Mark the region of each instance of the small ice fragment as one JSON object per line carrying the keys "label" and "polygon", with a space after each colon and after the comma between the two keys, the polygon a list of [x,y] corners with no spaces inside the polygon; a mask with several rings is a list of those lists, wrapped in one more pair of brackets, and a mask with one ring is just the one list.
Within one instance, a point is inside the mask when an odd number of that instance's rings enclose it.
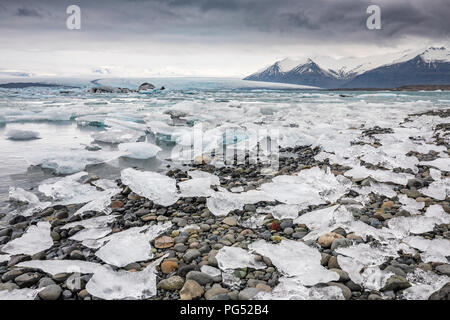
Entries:
{"label": "small ice fragment", "polygon": [[301,206],[296,205],[284,204],[268,207],[263,210],[266,212],[270,212],[275,219],[280,219],[278,220],[287,219],[294,219],[298,217],[298,213],[301,209]]}
{"label": "small ice fragment", "polygon": [[413,285],[402,292],[403,297],[409,300],[427,300],[431,294],[440,289],[447,283],[450,282],[450,278],[446,275],[441,276],[431,271],[424,270],[420,268],[415,268],[413,272],[407,274],[407,280]]}
{"label": "small ice fragment", "polygon": [[418,236],[412,236],[404,239],[402,241],[411,247],[422,251],[421,256],[423,262],[435,262],[448,263],[447,256],[450,256],[450,240],[444,239],[426,239],[422,237]]}
{"label": "small ice fragment", "polygon": [[130,143],[123,143],[118,146],[119,150],[123,152],[125,157],[136,159],[149,159],[155,157],[162,149],[156,145],[146,142],[134,142]]}
{"label": "small ice fragment", "polygon": [[339,276],[338,274],[325,268],[321,264],[321,253],[316,249],[312,248],[301,242],[290,240],[284,240],[277,244],[272,244],[263,240],[259,240],[249,245],[249,249],[269,258],[277,269],[283,274],[287,276],[296,277],[301,285],[311,286],[321,282],[326,282],[338,280]]}
{"label": "small ice fragment", "polygon": [[22,254],[32,255],[46,250],[53,246],[53,241],[50,235],[50,231],[51,227],[50,223],[46,222],[38,222],[37,225],[31,225],[27,230],[22,236],[11,241],[2,247],[2,251],[11,255]]}
{"label": "small ice fragment", "polygon": [[154,172],[142,172],[131,168],[122,170],[121,175],[122,183],[130,187],[132,191],[141,196],[153,201],[158,204],[164,206],[169,206],[175,203],[179,198],[176,187],[176,180],[161,174]]}
{"label": "small ice fragment", "polygon": [[249,268],[258,269],[262,269],[266,268],[266,265],[262,263],[255,260],[255,256],[242,248],[225,246],[219,250],[216,256],[217,262],[218,260],[218,265],[221,270],[235,269],[248,267]]}
{"label": "small ice fragment", "polygon": [[344,175],[358,180],[362,180],[369,177],[379,182],[391,183],[401,185],[406,185],[409,179],[415,178],[412,174],[402,173],[395,173],[390,170],[371,170],[366,168],[362,166],[359,166],[345,172]]}
{"label": "small ice fragment", "polygon": [[69,238],[71,240],[77,241],[94,240],[102,238],[106,236],[110,233],[111,233],[112,229],[107,227],[105,228],[96,228],[84,229],[78,232]]}
{"label": "small ice fragment", "polygon": [[6,134],[6,135],[9,140],[24,141],[37,139],[41,138],[39,132],[25,130],[21,130],[11,129]]}
{"label": "small ice fragment", "polygon": [[0,254],[0,263],[6,262],[10,260],[10,255],[6,254]]}
{"label": "small ice fragment", "polygon": [[24,288],[22,289],[15,289],[10,291],[6,290],[4,290],[0,291],[0,300],[35,300],[38,294],[41,289],[34,289]]}
{"label": "small ice fragment", "polygon": [[85,228],[102,228],[107,227],[107,224],[115,220],[118,216],[119,215],[111,215],[109,216],[101,216],[83,220],[68,223],[61,227],[61,229],[68,229],[72,228],[76,226],[81,226]]}
{"label": "small ice fragment", "polygon": [[53,275],[60,273],[73,273],[75,272],[83,274],[101,273],[109,269],[101,264],[86,261],[78,260],[31,260],[29,261],[21,262],[16,266],[24,268],[37,269],[41,270],[46,273]]}
{"label": "small ice fragment", "polygon": [[127,130],[112,129],[93,134],[92,136],[95,141],[104,142],[102,143],[119,144],[124,143],[135,142],[142,138],[145,134],[145,133],[132,130]]}
{"label": "small ice fragment", "polygon": [[111,202],[111,197],[120,192],[120,189],[116,188],[114,189],[110,189],[105,191],[95,199],[89,202],[75,212],[74,215],[79,215],[85,213],[83,212],[92,211],[99,212],[107,214],[110,214],[112,210],[109,206]]}
{"label": "small ice fragment", "polygon": [[10,187],[9,192],[9,201],[16,201],[21,203],[28,204],[26,206],[18,208],[15,212],[19,213],[24,216],[29,216],[33,214],[37,210],[41,210],[46,208],[52,204],[49,202],[41,202],[36,195],[21,188],[17,187]]}
{"label": "small ice fragment", "polygon": [[420,162],[420,165],[431,166],[429,167],[434,167],[442,171],[450,171],[450,158],[438,158],[432,161],[424,161]]}

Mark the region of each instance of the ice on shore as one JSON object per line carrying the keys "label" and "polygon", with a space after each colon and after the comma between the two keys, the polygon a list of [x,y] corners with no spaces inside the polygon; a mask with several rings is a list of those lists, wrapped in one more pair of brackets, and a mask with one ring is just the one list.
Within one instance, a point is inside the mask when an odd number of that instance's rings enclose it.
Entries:
{"label": "ice on shore", "polygon": [[12,240],[2,247],[2,251],[8,254],[12,255],[23,254],[32,255],[46,250],[53,246],[53,241],[50,235],[51,227],[50,223],[46,222],[38,222],[37,225],[31,225],[24,234],[20,237]]}
{"label": "ice on shore", "polygon": [[428,187],[418,190],[423,194],[432,198],[443,201],[446,197],[450,196],[450,179],[447,177],[441,178],[441,171],[437,170],[433,168],[430,168],[430,175],[434,180]]}
{"label": "ice on shore", "polygon": [[148,299],[157,294],[156,281],[156,268],[167,255],[166,254],[153,262],[142,271],[136,272],[107,270],[102,272],[96,272],[86,285],[86,290],[93,296],[107,300],[130,299]]}
{"label": "ice on shore", "polygon": [[20,214],[24,216],[28,216],[32,215],[35,211],[45,209],[52,204],[49,202],[41,202],[38,197],[34,194],[23,189],[18,187],[10,187],[9,192],[9,201],[16,201],[25,204],[27,206],[18,208],[15,212]]}
{"label": "ice on shore", "polygon": [[402,173],[395,173],[389,170],[371,170],[366,168],[362,166],[359,166],[345,172],[344,175],[352,178],[358,180],[362,180],[370,177],[375,180],[379,182],[390,183],[401,185],[406,185],[409,179],[415,178],[412,174]]}
{"label": "ice on shore", "polygon": [[148,237],[144,234],[138,233],[124,237],[114,237],[105,245],[100,248],[95,254],[100,259],[109,264],[119,267],[123,267],[130,263],[148,260],[153,257]]}
{"label": "ice on shore", "polygon": [[402,241],[411,247],[419,250],[422,252],[421,255],[423,262],[435,262],[448,263],[447,256],[450,256],[450,240],[444,239],[426,239],[422,237],[418,236],[411,236],[404,239]]}
{"label": "ice on shore", "polygon": [[98,228],[102,228],[107,227],[108,223],[112,222],[119,216],[117,215],[104,215],[106,216],[101,216],[87,219],[68,223],[62,226],[61,229],[69,229],[77,226],[81,226],[87,229]]}
{"label": "ice on shore", "polygon": [[140,196],[144,197],[162,206],[169,206],[175,203],[179,199],[179,195],[177,194],[176,181],[177,180],[155,172],[143,172],[130,168],[122,170],[121,175],[122,183],[128,186],[134,192]]}
{"label": "ice on shore", "polygon": [[106,236],[112,232],[111,228],[106,227],[104,228],[92,228],[84,229],[78,232],[69,238],[70,240],[79,241],[81,242],[87,240],[94,240],[106,237]]}
{"label": "ice on shore", "polygon": [[420,268],[415,268],[413,272],[408,273],[406,278],[412,286],[402,291],[402,295],[404,299],[411,300],[426,300],[435,292],[439,290],[446,284],[450,281],[450,277],[443,275],[441,276],[431,271],[424,270]]}
{"label": "ice on shore", "polygon": [[297,278],[299,283],[306,286],[311,286],[321,282],[326,282],[338,280],[340,275],[321,266],[321,253],[316,249],[308,246],[302,242],[290,240],[284,240],[277,244],[273,244],[263,240],[259,240],[249,245],[249,250],[253,251],[270,259],[277,270],[286,276]]}
{"label": "ice on shore", "polygon": [[225,246],[219,250],[216,256],[219,268],[224,271],[226,270],[244,268],[263,269],[267,266],[263,263],[255,260],[255,256],[246,250],[238,247]]}
{"label": "ice on shore", "polygon": [[413,215],[420,214],[420,210],[421,210],[425,207],[425,203],[423,202],[419,202],[414,199],[408,197],[408,196],[402,194],[398,196],[399,200],[399,201],[402,205],[401,209],[408,211],[409,213]]}
{"label": "ice on shore", "polygon": [[6,134],[7,139],[12,140],[20,141],[24,141],[38,139],[40,138],[40,133],[35,131],[11,129]]}
{"label": "ice on shore", "polygon": [[182,197],[209,197],[214,192],[211,188],[211,186],[220,184],[220,181],[218,177],[210,173],[196,170],[196,171],[187,172],[192,179],[184,181],[178,183]]}
{"label": "ice on shore", "polygon": [[217,192],[213,192],[209,198],[207,198],[207,206],[211,213],[217,216],[226,216],[230,212],[234,210],[242,210],[245,204],[254,204],[263,201],[271,201],[274,199],[270,194],[263,191],[255,190],[251,190],[246,192],[240,193],[233,193],[223,188],[219,187]]}
{"label": "ice on shore", "polygon": [[438,169],[442,171],[446,171],[450,172],[450,158],[438,158],[432,161],[424,161],[420,162],[420,165],[423,165],[433,167]]}
{"label": "ice on shore", "polygon": [[37,269],[41,270],[46,273],[53,275],[60,273],[75,273],[87,274],[102,273],[110,269],[110,268],[100,264],[81,260],[31,260],[29,261],[21,262],[16,266],[23,268]]}
{"label": "ice on shore", "polygon": [[270,292],[260,292],[252,299],[257,300],[345,300],[341,289],[336,286],[305,287],[302,283],[302,280],[296,277],[281,277],[277,286]]}
{"label": "ice on shore", "polygon": [[87,203],[96,199],[104,195],[104,191],[100,191],[96,188],[88,184],[84,184],[79,182],[81,178],[89,174],[86,172],[80,172],[60,179],[55,182],[45,182],[38,187],[39,191],[51,198],[58,204],[66,205],[69,204],[74,204]]}
{"label": "ice on shore", "polygon": [[134,159],[149,159],[155,157],[162,149],[156,145],[146,142],[133,142],[129,143],[122,143],[118,145],[119,150],[125,154],[122,156]]}
{"label": "ice on shore", "polygon": [[112,210],[109,206],[111,202],[111,197],[115,195],[120,192],[120,189],[116,188],[112,188],[102,192],[102,195],[101,195],[97,198],[89,202],[82,207],[76,211],[74,215],[80,215],[84,213],[84,212],[91,211],[101,212],[106,214],[110,214]]}

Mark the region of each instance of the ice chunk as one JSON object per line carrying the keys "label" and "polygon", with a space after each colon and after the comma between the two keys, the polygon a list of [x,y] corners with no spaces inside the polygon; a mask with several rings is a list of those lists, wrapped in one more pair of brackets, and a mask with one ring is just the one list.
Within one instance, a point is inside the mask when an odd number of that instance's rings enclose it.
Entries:
{"label": "ice chunk", "polygon": [[438,158],[432,161],[424,161],[420,162],[420,165],[428,166],[437,168],[438,169],[444,171],[450,171],[450,158]]}
{"label": "ice chunk", "polygon": [[188,180],[178,183],[181,193],[181,197],[206,197],[210,196],[213,192],[210,187],[214,185],[220,185],[220,181],[218,177],[210,173],[197,170],[193,171],[189,171],[188,174],[192,179]]}
{"label": "ice chunk", "polygon": [[219,250],[216,256],[219,268],[222,270],[235,269],[248,267],[249,268],[258,269],[262,269],[266,268],[266,265],[262,263],[255,260],[255,256],[242,248],[225,246]]}
{"label": "ice chunk", "polygon": [[95,273],[86,286],[86,290],[92,295],[99,298],[107,300],[128,299],[149,299],[157,293],[156,282],[156,268],[167,255],[167,254],[153,262],[142,271],[138,272],[118,271],[118,272],[110,270]]}
{"label": "ice chunk", "polygon": [[117,237],[113,238],[105,245],[98,250],[95,255],[107,263],[119,267],[123,267],[130,263],[148,260],[153,257],[148,237],[144,234],[137,233],[126,237]]}
{"label": "ice chunk", "polygon": [[146,142],[136,142],[132,143],[122,143],[118,145],[119,150],[123,152],[125,157],[136,159],[147,159],[155,157],[162,149],[156,145]]}
{"label": "ice chunk", "polygon": [[263,240],[259,240],[249,245],[249,249],[269,258],[277,269],[283,274],[287,276],[296,277],[301,285],[311,286],[321,282],[326,282],[338,280],[340,276],[336,273],[328,270],[321,265],[321,254],[317,249],[312,248],[301,242],[290,240],[284,240],[277,244],[272,244]]}
{"label": "ice chunk", "polygon": [[353,186],[352,189],[362,195],[368,195],[371,193],[384,196],[391,198],[397,196],[397,193],[393,190],[394,186],[388,184],[380,183],[375,182],[371,181],[369,186]]}
{"label": "ice chunk", "polygon": [[35,300],[38,294],[42,289],[34,289],[24,288],[22,289],[15,289],[10,291],[6,290],[4,290],[0,291],[0,300]]}
{"label": "ice chunk", "polygon": [[421,210],[425,207],[425,203],[423,202],[419,202],[414,199],[412,199],[403,194],[398,196],[400,202],[403,206],[400,208],[407,211],[411,214],[420,214],[419,210]]}
{"label": "ice chunk", "polygon": [[261,185],[261,190],[269,194],[274,198],[279,201],[286,204],[292,204],[301,205],[303,209],[310,205],[316,205],[328,202],[334,202],[344,195],[349,189],[351,185],[351,181],[342,176],[334,176],[327,167],[326,172],[317,167],[300,171],[297,175],[289,176],[284,175],[275,177],[272,182]]}
{"label": "ice chunk", "polygon": [[107,190],[102,193],[102,194],[98,196],[98,198],[91,201],[76,211],[74,215],[79,215],[85,213],[83,212],[92,211],[99,212],[107,214],[110,214],[112,209],[109,206],[111,202],[111,197],[120,192],[120,189],[116,188],[114,189]]}
{"label": "ice chunk", "polygon": [[43,270],[41,271],[53,275],[60,273],[75,273],[73,272],[84,274],[100,273],[104,272],[110,269],[100,264],[86,261],[78,260],[32,260],[28,261],[22,262],[17,265],[18,267]]}
{"label": "ice chunk", "polygon": [[252,299],[257,300],[345,300],[341,289],[336,286],[324,286],[308,288],[302,285],[302,280],[296,277],[289,278],[287,277],[281,277],[277,286],[270,292],[260,292]]}
{"label": "ice chunk", "polygon": [[278,220],[287,219],[294,219],[298,217],[298,214],[301,209],[301,206],[297,205],[283,204],[279,204],[281,205],[271,206],[267,207],[260,211],[266,212],[270,212],[275,219],[280,219]]}
{"label": "ice chunk", "polygon": [[135,142],[141,139],[146,133],[130,130],[110,129],[102,132],[96,133],[92,135],[93,139],[96,141],[113,144],[119,144],[124,143]]}
{"label": "ice chunk", "polygon": [[25,130],[21,130],[11,129],[6,134],[7,138],[10,140],[15,140],[22,141],[38,139],[40,138],[40,136],[39,132]]}
{"label": "ice chunk", "polygon": [[96,228],[84,229],[78,232],[69,238],[71,240],[77,241],[94,240],[106,237],[106,236],[112,232],[111,228],[105,227],[107,228]]}
{"label": "ice chunk", "polygon": [[10,260],[10,255],[4,254],[0,254],[0,263],[6,262]]}
{"label": "ice chunk", "polygon": [[369,177],[379,182],[391,183],[401,185],[406,185],[409,179],[415,178],[412,174],[402,173],[395,173],[390,170],[371,170],[366,168],[362,166],[359,166],[347,171],[343,174],[348,177],[351,177],[358,180],[362,180]]}
{"label": "ice chunk", "polygon": [[448,177],[444,178],[441,178],[441,171],[431,168],[430,169],[430,174],[434,181],[428,187],[420,189],[420,192],[425,195],[442,201],[446,199],[450,194],[450,180]]}
{"label": "ice chunk", "polygon": [[61,227],[63,229],[69,229],[77,226],[81,226],[88,229],[91,228],[102,228],[107,227],[108,223],[109,223],[115,220],[118,216],[119,215],[112,215],[108,216],[101,216],[83,220],[68,223]]}
{"label": "ice chunk", "polygon": [[9,192],[9,201],[16,201],[27,205],[22,206],[15,211],[15,212],[20,214],[24,216],[28,216],[32,215],[35,211],[45,209],[52,204],[49,202],[41,202],[36,195],[21,188],[17,187],[10,187]]}
{"label": "ice chunk", "polygon": [[30,226],[27,230],[22,236],[11,241],[2,247],[2,251],[9,254],[13,255],[22,254],[32,255],[46,250],[53,246],[53,241],[50,235],[51,225],[47,222],[38,222],[37,225]]}
{"label": "ice chunk", "polygon": [[192,179],[201,178],[205,178],[209,179],[210,183],[210,185],[220,185],[220,178],[215,175],[208,172],[197,170],[192,170],[194,171],[189,171],[188,174]]}
{"label": "ice chunk", "polygon": [[232,193],[225,189],[219,187],[219,191],[212,193],[210,197],[207,200],[207,206],[210,211],[216,216],[226,216],[230,211],[237,210],[242,210],[245,204],[252,204],[257,203],[263,201],[269,201],[273,200],[273,197],[267,193],[263,191],[255,190],[251,190],[246,192],[240,193]]}
{"label": "ice chunk", "polygon": [[85,172],[80,172],[75,174],[62,178],[52,183],[44,183],[40,185],[38,189],[48,197],[50,197],[56,202],[63,205],[68,204],[73,204],[86,203],[99,198],[104,195],[104,192],[88,184],[83,184],[77,181],[88,174]]}
{"label": "ice chunk", "polygon": [[121,175],[122,183],[130,187],[132,191],[141,196],[153,201],[158,204],[164,206],[169,206],[175,203],[179,198],[176,187],[176,180],[161,174],[153,172],[142,172],[131,168],[122,170]]}
{"label": "ice chunk", "polygon": [[435,262],[448,263],[447,256],[450,256],[450,240],[444,239],[434,239],[432,240],[423,238],[419,236],[413,236],[403,239],[403,242],[411,247],[422,251],[421,257],[424,262]]}

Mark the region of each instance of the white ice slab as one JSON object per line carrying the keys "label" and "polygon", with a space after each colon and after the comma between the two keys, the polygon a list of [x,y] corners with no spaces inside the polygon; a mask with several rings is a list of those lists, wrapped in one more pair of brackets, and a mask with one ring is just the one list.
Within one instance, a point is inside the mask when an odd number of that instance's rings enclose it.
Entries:
{"label": "white ice slab", "polygon": [[51,227],[50,223],[46,222],[40,222],[36,225],[31,225],[27,230],[22,236],[11,241],[2,247],[2,251],[11,255],[22,254],[32,255],[46,250],[53,246],[53,241],[50,235]]}
{"label": "white ice slab", "polygon": [[238,247],[225,246],[219,250],[216,256],[217,262],[218,260],[218,265],[221,270],[225,270],[242,268],[246,267],[256,269],[263,269],[267,266],[263,263],[256,261],[254,255],[250,253],[246,250]]}

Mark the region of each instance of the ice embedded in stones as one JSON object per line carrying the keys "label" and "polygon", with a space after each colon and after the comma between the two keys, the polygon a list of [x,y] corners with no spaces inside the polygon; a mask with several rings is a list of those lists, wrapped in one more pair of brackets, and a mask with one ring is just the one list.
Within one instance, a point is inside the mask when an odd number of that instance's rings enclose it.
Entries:
{"label": "ice embedded in stones", "polygon": [[169,206],[175,203],[179,199],[179,195],[177,194],[176,181],[177,180],[155,172],[143,172],[130,168],[122,170],[121,175],[122,183],[128,186],[134,192],[140,196],[144,197],[162,206]]}
{"label": "ice embedded in stones", "polygon": [[426,300],[435,292],[442,288],[446,283],[450,282],[450,277],[443,275],[441,276],[431,271],[420,269],[422,268],[415,268],[413,272],[408,273],[406,278],[412,286],[402,291],[402,297],[408,300]]}
{"label": "ice embedded in stones", "polygon": [[155,157],[162,149],[156,145],[146,142],[134,142],[130,143],[123,143],[118,146],[119,150],[125,154],[122,156],[134,159],[149,159]]}
{"label": "ice embedded in stones", "polygon": [[2,247],[2,251],[9,254],[14,255],[21,254],[32,255],[46,250],[53,246],[53,241],[50,235],[51,225],[47,222],[38,222],[37,225],[33,225],[29,227],[25,233],[20,237],[12,240]]}
{"label": "ice embedded in stones", "polygon": [[317,167],[300,171],[298,174],[291,176],[284,175],[273,178],[272,182],[261,185],[260,189],[275,199],[285,204],[299,205],[302,209],[310,205],[317,205],[329,202],[334,202],[344,195],[349,189],[351,185],[351,181],[342,176],[335,176],[331,173],[329,168],[325,171]]}
{"label": "ice embedded in stones", "polygon": [[281,277],[277,286],[270,292],[260,292],[252,299],[257,300],[343,300],[345,299],[340,288],[333,286],[306,287],[302,284],[302,280],[295,277]]}
{"label": "ice embedded in stones", "polygon": [[117,215],[104,215],[106,216],[101,216],[87,219],[68,223],[62,226],[61,229],[69,229],[77,226],[81,226],[87,229],[98,228],[102,228],[107,227],[108,223],[112,222],[119,216]]}
{"label": "ice embedded in stones", "polygon": [[290,240],[284,240],[277,244],[273,244],[263,240],[259,240],[249,245],[249,250],[253,251],[270,259],[275,267],[283,274],[290,277],[296,277],[299,283],[306,286],[311,286],[321,282],[326,282],[338,280],[340,275],[321,266],[321,253],[316,249],[308,246],[302,242]]}
{"label": "ice embedded in stones", "polygon": [[11,256],[7,254],[0,254],[0,263],[6,262],[9,261]]}
{"label": "ice embedded in stones", "polygon": [[438,169],[442,171],[450,171],[450,158],[438,158],[432,161],[424,161],[420,162],[420,165],[423,165],[433,167]]}
{"label": "ice embedded in stones", "polygon": [[432,198],[443,201],[450,195],[450,179],[447,177],[441,178],[441,171],[431,168],[430,169],[430,174],[434,181],[427,187],[419,190],[423,194]]}
{"label": "ice embedded in stones", "polygon": [[293,219],[297,218],[300,210],[301,210],[301,206],[293,204],[278,204],[280,205],[273,206],[269,206],[265,208],[257,210],[260,212],[270,212],[275,219],[280,219],[278,220],[287,219]]}
{"label": "ice embedded in stones", "polygon": [[191,171],[187,173],[193,178],[188,180],[178,183],[178,187],[180,188],[182,198],[183,197],[207,197],[211,196],[214,192],[211,188],[211,186],[220,184],[220,181],[218,177],[207,172],[197,171]]}
{"label": "ice embedded in stones", "polygon": [[89,202],[82,207],[76,211],[74,215],[80,215],[84,213],[84,212],[91,211],[102,212],[100,213],[110,214],[112,210],[109,206],[111,202],[111,197],[120,192],[120,189],[118,189],[114,188],[114,189],[107,190],[105,191],[95,199]]}
{"label": "ice embedded in stones", "polygon": [[402,205],[401,209],[408,211],[409,213],[414,215],[416,214],[420,214],[420,210],[421,210],[425,207],[425,203],[423,202],[419,202],[414,199],[410,198],[403,194],[398,196],[399,200]]}
{"label": "ice embedded in stones", "polygon": [[77,241],[94,240],[106,237],[106,236],[112,232],[111,228],[106,227],[104,228],[100,228],[84,229],[78,232],[69,238],[71,240]]}
{"label": "ice embedded in stones", "polygon": [[7,139],[12,140],[22,141],[38,139],[40,138],[40,136],[39,132],[27,130],[23,130],[11,129],[6,134]]}
{"label": "ice embedded in stones", "polygon": [[23,268],[37,269],[41,270],[46,273],[53,275],[60,273],[75,273],[88,274],[101,273],[106,271],[110,269],[109,267],[96,263],[80,260],[31,260],[29,261],[21,262],[16,266]]}
{"label": "ice embedded in stones", "polygon": [[255,260],[255,256],[246,250],[238,247],[225,246],[219,250],[216,256],[219,268],[222,270],[226,270],[242,268],[246,267],[256,269],[263,269],[267,266],[263,263]]}
{"label": "ice embedded in stones", "polygon": [[157,294],[156,281],[156,268],[167,255],[166,254],[150,264],[142,271],[136,272],[107,270],[102,272],[96,272],[86,285],[86,290],[93,296],[107,300],[130,299],[148,299]]}
{"label": "ice embedded in stones", "polygon": [[404,239],[403,240],[404,243],[413,248],[417,249],[421,251],[421,257],[424,262],[435,262],[448,263],[447,256],[450,256],[450,240],[446,239],[426,239],[422,237],[418,236],[411,236]]}

